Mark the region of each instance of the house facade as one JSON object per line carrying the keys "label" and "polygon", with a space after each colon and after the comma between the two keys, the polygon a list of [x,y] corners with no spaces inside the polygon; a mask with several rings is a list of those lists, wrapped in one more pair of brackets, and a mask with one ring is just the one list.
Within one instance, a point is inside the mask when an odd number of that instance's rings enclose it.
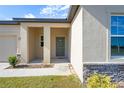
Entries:
{"label": "house facade", "polygon": [[35,61],[33,60],[38,60],[45,64],[51,64],[53,59],[64,59],[65,62],[70,62],[82,82],[91,74],[95,72],[108,74],[109,75],[116,81],[123,79],[122,70],[123,66],[124,46],[124,37],[123,39],[124,33],[124,6],[110,6],[112,5],[106,6],[95,6],[89,5],[91,6],[83,5],[72,5],[69,12],[67,19],[37,19],[19,18],[15,18],[14,17],[12,21],[0,21],[0,62],[6,62],[8,57],[8,56],[12,55],[21,54],[24,63],[29,63]]}

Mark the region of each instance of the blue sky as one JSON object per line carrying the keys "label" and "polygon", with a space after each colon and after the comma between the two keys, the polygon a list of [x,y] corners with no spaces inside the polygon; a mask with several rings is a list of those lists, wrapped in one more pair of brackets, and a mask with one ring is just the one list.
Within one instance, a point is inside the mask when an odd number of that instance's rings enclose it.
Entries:
{"label": "blue sky", "polygon": [[16,18],[66,18],[69,10],[69,7],[71,6],[67,5],[1,5],[0,8],[0,20],[10,20],[15,17]]}

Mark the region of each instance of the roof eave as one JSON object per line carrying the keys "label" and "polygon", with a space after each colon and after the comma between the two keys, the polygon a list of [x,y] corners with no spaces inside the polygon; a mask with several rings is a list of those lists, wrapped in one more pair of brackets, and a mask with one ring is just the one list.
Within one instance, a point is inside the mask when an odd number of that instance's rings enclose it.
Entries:
{"label": "roof eave", "polygon": [[65,19],[51,19],[37,18],[13,18],[14,21],[19,22],[32,22],[45,23],[66,23],[68,21]]}
{"label": "roof eave", "polygon": [[70,5],[70,9],[67,17],[67,22],[69,22],[70,23],[73,19],[80,5],[72,5],[71,7]]}
{"label": "roof eave", "polygon": [[0,21],[0,25],[19,25],[21,23],[11,20],[9,21]]}

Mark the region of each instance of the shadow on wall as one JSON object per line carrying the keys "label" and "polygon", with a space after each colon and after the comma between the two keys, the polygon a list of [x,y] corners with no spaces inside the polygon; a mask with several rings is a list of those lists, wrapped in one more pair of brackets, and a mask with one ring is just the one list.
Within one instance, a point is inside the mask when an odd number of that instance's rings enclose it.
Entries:
{"label": "shadow on wall", "polygon": [[83,56],[84,60],[82,61],[89,62],[94,62],[105,61],[106,59],[106,29],[108,28],[107,25],[107,16],[105,10],[106,7],[104,6],[84,6],[84,13],[83,11],[84,15],[83,13],[84,17],[84,21],[83,25],[84,23],[83,41],[84,45],[83,46],[84,55]]}

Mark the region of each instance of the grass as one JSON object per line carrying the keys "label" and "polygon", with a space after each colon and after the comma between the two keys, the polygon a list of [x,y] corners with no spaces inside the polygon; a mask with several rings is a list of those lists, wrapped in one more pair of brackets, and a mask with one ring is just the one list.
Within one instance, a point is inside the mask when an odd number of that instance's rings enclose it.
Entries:
{"label": "grass", "polygon": [[26,77],[1,77],[0,80],[0,88],[78,88],[82,87],[82,84],[81,84],[79,79],[76,77],[72,75],[68,76],[42,76]]}

